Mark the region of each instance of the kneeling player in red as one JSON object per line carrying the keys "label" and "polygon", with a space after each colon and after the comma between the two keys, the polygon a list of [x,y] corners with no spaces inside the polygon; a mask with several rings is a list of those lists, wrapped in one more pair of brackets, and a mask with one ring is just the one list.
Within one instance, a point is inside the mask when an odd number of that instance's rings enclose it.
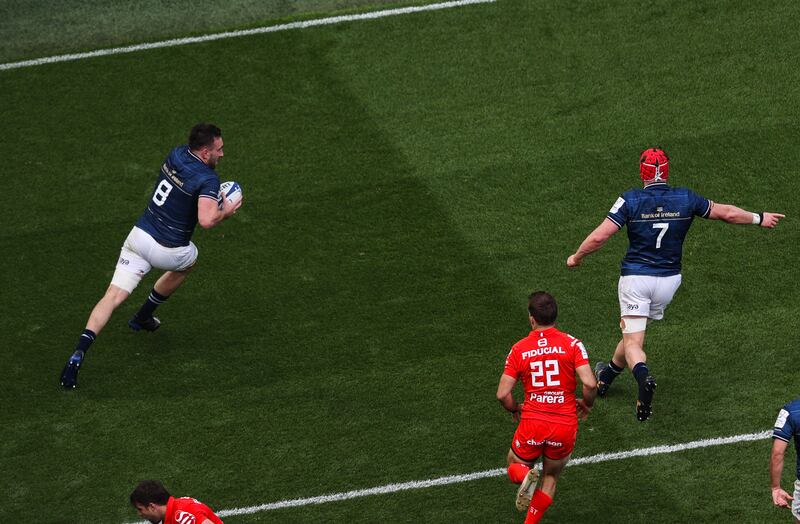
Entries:
{"label": "kneeling player in red", "polygon": [[137,510],[140,516],[155,524],[161,523],[166,524],[223,524],[222,520],[206,505],[190,497],[174,498],[158,480],[144,480],[139,483],[130,496],[131,503]]}
{"label": "kneeling player in red", "polygon": [[[519,422],[508,456],[508,474],[511,481],[519,485],[516,504],[518,511],[528,511],[525,524],[537,523],[552,502],[558,478],[574,447],[578,426],[578,417],[586,419],[596,397],[596,379],[590,367],[586,349],[578,339],[556,329],[557,303],[550,294],[540,291],[529,295],[528,309],[532,332],[513,346],[506,360],[505,367],[498,386],[497,397],[503,407],[513,414],[514,420]],[[524,403],[520,406],[513,397],[513,388],[519,380],[523,383],[525,396]],[[537,489],[538,473],[533,464],[542,456],[542,485]],[[576,372],[582,383],[582,399],[575,399]]]}

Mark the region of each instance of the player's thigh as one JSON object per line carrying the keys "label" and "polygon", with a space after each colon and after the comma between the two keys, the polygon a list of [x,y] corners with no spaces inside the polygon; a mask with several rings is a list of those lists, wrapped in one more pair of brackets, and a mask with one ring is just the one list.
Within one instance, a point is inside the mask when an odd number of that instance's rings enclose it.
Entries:
{"label": "player's thigh", "polygon": [[198,251],[196,246],[192,241],[186,246],[175,247],[173,248],[163,246],[157,242],[147,233],[135,227],[134,242],[139,253],[144,258],[154,267],[162,270],[180,272],[185,271],[194,265],[198,257]]}
{"label": "player's thigh", "polygon": [[198,257],[198,249],[191,241],[189,245],[176,248],[167,248],[160,246],[154,250],[152,261],[153,266],[163,270],[181,273],[188,271],[195,263]]}
{"label": "player's thigh", "polygon": [[653,292],[653,283],[650,277],[643,275],[625,275],[620,277],[618,284],[618,296],[620,308],[620,316],[640,316],[645,317],[649,316],[650,312],[651,297]]}
{"label": "player's thigh", "polygon": [[794,484],[794,490],[792,504],[791,508],[793,516],[800,522],[800,480],[796,480]]}
{"label": "player's thigh", "polygon": [[533,462],[544,453],[548,457],[556,460],[567,457],[573,451],[577,432],[577,425],[560,424],[534,419],[522,419],[519,424],[512,441],[511,450],[518,459],[525,462]]}
{"label": "player's thigh", "polygon": [[542,472],[546,475],[550,475],[558,477],[563,469],[569,461],[569,455],[559,459],[551,459],[545,455],[543,459]]}
{"label": "player's thigh", "polygon": [[670,304],[682,281],[682,276],[679,274],[666,277],[657,277],[655,288],[651,298],[650,313],[649,317],[655,320],[662,320],[666,307]]}
{"label": "player's thigh", "polygon": [[146,258],[142,256],[137,248],[135,228],[133,229],[126,239],[121,249],[111,284],[125,291],[129,294],[137,287],[143,277],[153,268]]}

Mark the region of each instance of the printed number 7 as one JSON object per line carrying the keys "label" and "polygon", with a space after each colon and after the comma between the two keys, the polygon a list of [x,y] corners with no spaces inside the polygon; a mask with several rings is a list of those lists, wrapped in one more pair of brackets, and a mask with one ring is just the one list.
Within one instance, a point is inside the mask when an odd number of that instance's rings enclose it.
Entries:
{"label": "printed number 7", "polygon": [[669,223],[654,223],[652,228],[661,229],[661,231],[658,235],[656,242],[656,249],[660,249],[662,239],[667,231],[669,227]]}

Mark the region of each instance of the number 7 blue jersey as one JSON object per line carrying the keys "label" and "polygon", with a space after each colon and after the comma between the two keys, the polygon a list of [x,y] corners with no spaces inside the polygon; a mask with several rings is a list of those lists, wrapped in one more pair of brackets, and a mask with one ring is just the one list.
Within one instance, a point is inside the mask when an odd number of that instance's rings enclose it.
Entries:
{"label": "number 7 blue jersey", "polygon": [[708,217],[712,204],[710,200],[700,196],[685,187],[672,188],[665,183],[652,183],[641,189],[632,189],[622,194],[606,216],[619,227],[628,226],[629,248],[621,264],[621,275],[632,275],[672,276],[680,273],[683,242],[695,216]]}
{"label": "number 7 blue jersey", "polygon": [[158,243],[167,247],[176,247],[188,245],[198,221],[197,212],[198,198],[211,198],[218,202],[220,185],[219,179],[215,171],[191,152],[188,146],[182,145],[172,150],[161,167],[152,196],[145,211],[137,221],[136,226],[151,235]]}

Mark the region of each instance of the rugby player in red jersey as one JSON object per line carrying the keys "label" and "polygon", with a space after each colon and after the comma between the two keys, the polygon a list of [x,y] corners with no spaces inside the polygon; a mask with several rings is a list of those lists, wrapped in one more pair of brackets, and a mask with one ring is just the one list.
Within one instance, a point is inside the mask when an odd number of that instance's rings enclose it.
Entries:
{"label": "rugby player in red jersey", "polygon": [[[519,485],[516,504],[518,511],[527,511],[526,524],[538,523],[552,502],[560,473],[568,461],[576,440],[579,418],[586,419],[596,398],[596,379],[590,367],[586,349],[580,341],[556,328],[557,306],[555,299],[546,292],[539,291],[531,294],[528,300],[529,319],[532,329],[529,335],[515,344],[508,355],[498,386],[497,397],[503,407],[513,414],[514,420],[519,422],[508,455],[508,474],[511,481]],[[521,406],[514,398],[512,391],[519,380],[524,386],[525,399]],[[538,471],[533,464],[542,456],[542,482],[537,490]],[[582,383],[582,398],[576,399],[576,372]]]}
{"label": "rugby player in red jersey", "polygon": [[131,503],[137,510],[140,516],[155,524],[223,524],[222,520],[206,505],[190,497],[174,498],[158,480],[144,480],[139,483],[130,496]]}

